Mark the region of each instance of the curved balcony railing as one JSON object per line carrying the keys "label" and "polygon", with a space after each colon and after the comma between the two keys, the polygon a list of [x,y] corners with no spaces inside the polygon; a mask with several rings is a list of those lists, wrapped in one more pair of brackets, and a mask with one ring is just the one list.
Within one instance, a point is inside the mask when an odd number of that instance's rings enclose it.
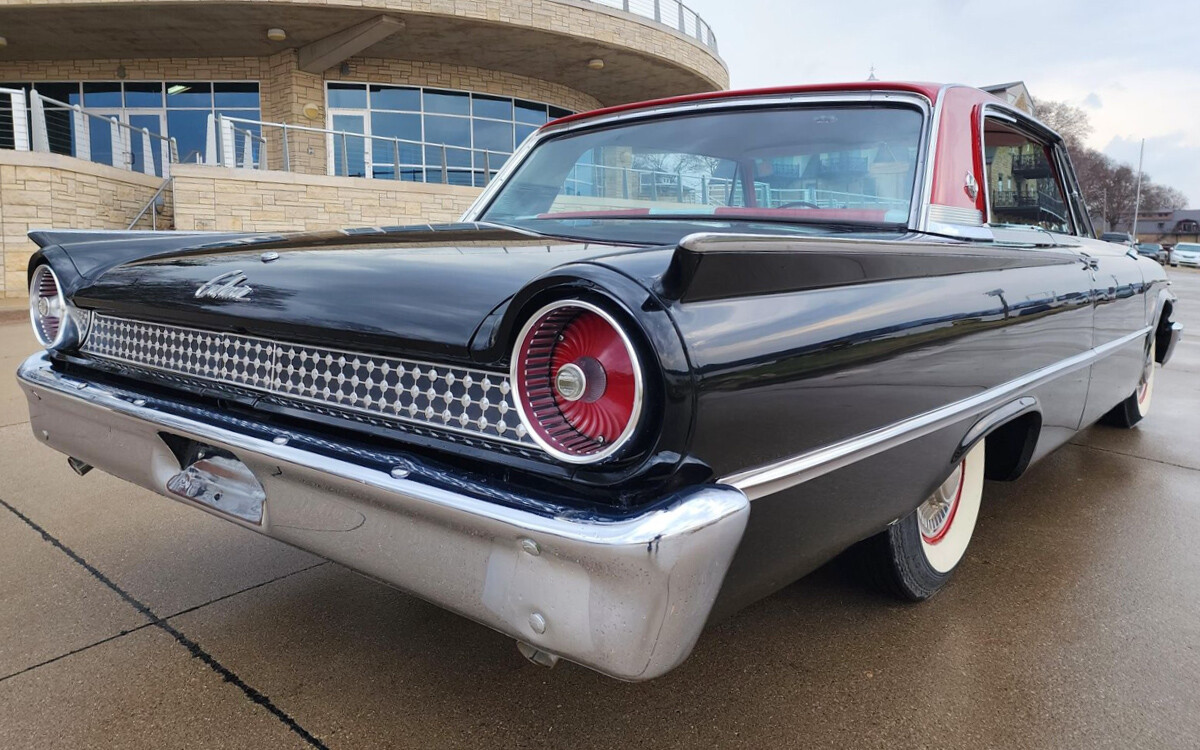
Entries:
{"label": "curved balcony railing", "polygon": [[617,9],[655,21],[696,40],[714,52],[718,50],[716,38],[710,26],[696,13],[678,0],[587,0],[593,3]]}

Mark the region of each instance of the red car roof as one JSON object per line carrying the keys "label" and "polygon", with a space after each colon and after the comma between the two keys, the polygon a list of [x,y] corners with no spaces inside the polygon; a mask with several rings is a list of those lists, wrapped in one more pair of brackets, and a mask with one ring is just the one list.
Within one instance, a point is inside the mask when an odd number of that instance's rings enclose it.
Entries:
{"label": "red car roof", "polygon": [[857,82],[814,84],[778,87],[707,92],[618,105],[567,116],[553,121],[547,125],[577,121],[622,112],[668,105],[734,98],[827,92],[870,91],[915,93],[923,96],[933,103],[943,85],[934,83],[908,82],[856,81]]}

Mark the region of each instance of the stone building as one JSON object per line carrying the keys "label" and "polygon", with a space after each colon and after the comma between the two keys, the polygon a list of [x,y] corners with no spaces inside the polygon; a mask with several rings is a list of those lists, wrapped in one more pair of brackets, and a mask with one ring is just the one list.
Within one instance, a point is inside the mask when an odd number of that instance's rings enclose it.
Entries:
{"label": "stone building", "polygon": [[25,265],[33,248],[24,235],[32,228],[171,228],[181,230],[285,230],[454,220],[526,136],[549,119],[600,106],[727,87],[729,77],[708,24],[675,0],[210,0],[0,0],[0,240],[4,260],[3,297],[25,296]]}

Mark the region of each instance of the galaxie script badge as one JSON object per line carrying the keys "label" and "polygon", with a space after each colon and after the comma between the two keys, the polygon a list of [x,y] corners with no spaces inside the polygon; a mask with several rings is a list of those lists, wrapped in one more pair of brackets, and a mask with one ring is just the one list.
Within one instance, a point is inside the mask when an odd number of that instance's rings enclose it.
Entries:
{"label": "galaxie script badge", "polygon": [[241,300],[247,298],[254,289],[247,284],[247,278],[243,272],[239,270],[225,272],[200,286],[195,293],[196,298],[207,298],[223,300]]}

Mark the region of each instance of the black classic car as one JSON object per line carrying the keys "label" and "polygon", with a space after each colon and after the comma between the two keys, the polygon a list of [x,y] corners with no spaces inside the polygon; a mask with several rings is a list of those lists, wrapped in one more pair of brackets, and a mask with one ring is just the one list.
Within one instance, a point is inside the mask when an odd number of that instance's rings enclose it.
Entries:
{"label": "black classic car", "polygon": [[609,109],[558,120],[531,137],[458,225],[380,227],[292,236],[34,232],[41,249],[30,262],[31,318],[44,350],[19,367],[34,433],[82,474],[94,467],[264,534],[317,553],[508,634],[538,664],[564,658],[626,681],[660,676],[685,660],[705,626],[782,587],[847,549],[875,581],[901,597],[920,601],[939,591],[965,556],[987,479],[1008,481],[1098,419],[1130,428],[1149,410],[1156,366],[1167,362],[1181,330],[1163,269],[1134,250],[1096,240],[1059,136],[1001,100],[970,87],[872,82],[708,94]]}

